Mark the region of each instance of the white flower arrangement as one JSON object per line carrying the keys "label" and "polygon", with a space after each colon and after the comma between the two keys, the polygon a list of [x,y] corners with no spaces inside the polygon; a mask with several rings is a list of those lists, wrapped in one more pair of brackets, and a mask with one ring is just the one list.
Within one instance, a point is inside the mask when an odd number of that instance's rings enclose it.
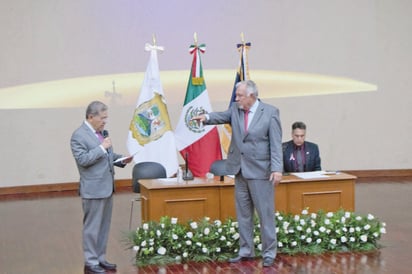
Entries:
{"label": "white flower arrangement", "polygon": [[[199,221],[191,221],[186,224],[179,223],[177,218],[162,217],[159,222],[151,222],[145,223],[135,231],[131,232],[128,238],[128,244],[135,253],[136,264],[140,266],[152,264],[166,264],[193,261],[225,261],[229,258],[237,255],[239,243],[238,223],[230,219],[224,220],[211,220],[207,217]],[[278,252],[288,254],[304,253],[309,254],[319,254],[325,252],[369,251],[379,248],[378,240],[386,233],[386,225],[371,214],[364,216],[342,210],[335,212],[325,212],[309,213],[307,208],[300,215],[284,214],[276,211],[275,218],[277,237]],[[256,216],[255,221],[254,240],[256,256],[260,255],[262,246],[260,238],[259,221]]]}

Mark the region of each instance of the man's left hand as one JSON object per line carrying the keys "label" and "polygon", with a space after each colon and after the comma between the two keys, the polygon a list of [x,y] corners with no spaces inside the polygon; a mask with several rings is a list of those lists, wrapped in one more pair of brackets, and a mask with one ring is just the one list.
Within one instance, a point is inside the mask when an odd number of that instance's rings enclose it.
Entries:
{"label": "man's left hand", "polygon": [[272,172],[270,176],[270,180],[273,184],[275,186],[279,185],[279,184],[282,179],[282,173],[280,172]]}

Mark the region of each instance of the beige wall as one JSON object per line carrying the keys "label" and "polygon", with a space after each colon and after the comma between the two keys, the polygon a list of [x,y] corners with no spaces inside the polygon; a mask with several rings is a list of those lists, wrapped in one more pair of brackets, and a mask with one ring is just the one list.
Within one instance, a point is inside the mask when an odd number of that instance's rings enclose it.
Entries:
{"label": "beige wall", "polygon": [[[253,42],[249,57],[252,80],[254,70],[267,70],[309,73],[349,78],[377,85],[379,90],[372,92],[349,93],[281,98],[274,96],[263,100],[279,107],[284,131],[284,140],[289,139],[291,122],[302,119],[308,126],[307,139],[320,145],[323,169],[411,169],[410,148],[412,144],[412,117],[410,89],[412,82],[411,72],[412,24],[410,17],[412,2],[406,0],[382,1],[333,0],[291,1],[211,1],[207,2],[134,0],[112,1],[90,1],[20,0],[16,1],[0,1],[0,31],[2,38],[0,45],[0,92],[11,87],[39,82],[101,75],[144,72],[149,55],[142,49],[155,32],[159,44],[165,46],[166,51],[159,56],[161,70],[189,70],[191,60],[187,47],[193,42],[193,33],[198,32],[199,42],[207,43],[207,51],[202,58],[207,83],[215,80],[207,78],[207,72],[218,69],[232,69],[233,73],[228,86],[222,85],[222,96],[211,97],[214,110],[223,110],[227,107],[238,59],[235,44],[240,42],[240,33],[244,32],[247,41]],[[0,187],[7,186],[73,182],[78,180],[78,174],[70,152],[69,141],[71,133],[82,122],[88,99],[75,107],[47,107],[47,97],[43,108],[18,109],[8,108],[0,109],[0,137],[1,165]],[[136,78],[136,97],[127,104],[119,106],[110,104],[110,131],[116,151],[126,153],[125,141],[129,124],[141,83]],[[168,106],[173,126],[176,126],[183,98],[180,102],[170,99]],[[182,96],[184,90],[174,95],[167,83],[163,83],[166,99]],[[131,178],[131,165],[123,169],[118,169],[117,178]],[[31,100],[31,94],[17,100]],[[189,75],[182,74],[184,83]]]}

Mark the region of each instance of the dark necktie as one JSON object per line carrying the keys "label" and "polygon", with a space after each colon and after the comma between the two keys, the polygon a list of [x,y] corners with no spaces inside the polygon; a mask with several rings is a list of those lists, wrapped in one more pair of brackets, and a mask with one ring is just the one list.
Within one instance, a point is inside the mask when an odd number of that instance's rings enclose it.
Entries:
{"label": "dark necktie", "polygon": [[250,110],[246,110],[245,108],[244,113],[244,129],[246,133],[248,130],[248,117]]}
{"label": "dark necktie", "polygon": [[298,172],[302,172],[304,171],[302,155],[303,151],[302,152],[302,147],[300,146],[299,145],[296,149],[296,156],[297,166]]}

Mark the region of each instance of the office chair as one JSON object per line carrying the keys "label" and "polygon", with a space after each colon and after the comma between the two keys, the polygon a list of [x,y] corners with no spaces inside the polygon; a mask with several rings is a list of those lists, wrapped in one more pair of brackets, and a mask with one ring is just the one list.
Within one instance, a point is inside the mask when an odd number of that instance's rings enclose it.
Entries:
{"label": "office chair", "polygon": [[[139,179],[148,179],[165,178],[167,177],[166,170],[162,164],[155,162],[141,162],[134,165],[132,173],[132,185],[134,193],[140,193],[140,186]],[[133,207],[135,201],[141,201],[140,195],[135,198],[131,200],[131,207],[129,225],[129,230],[131,229],[131,225],[133,213]]]}
{"label": "office chair", "polygon": [[224,181],[224,176],[227,175],[231,175],[226,170],[226,160],[217,160],[212,163],[212,164],[209,171],[215,175],[216,176],[220,176],[220,181]]}

